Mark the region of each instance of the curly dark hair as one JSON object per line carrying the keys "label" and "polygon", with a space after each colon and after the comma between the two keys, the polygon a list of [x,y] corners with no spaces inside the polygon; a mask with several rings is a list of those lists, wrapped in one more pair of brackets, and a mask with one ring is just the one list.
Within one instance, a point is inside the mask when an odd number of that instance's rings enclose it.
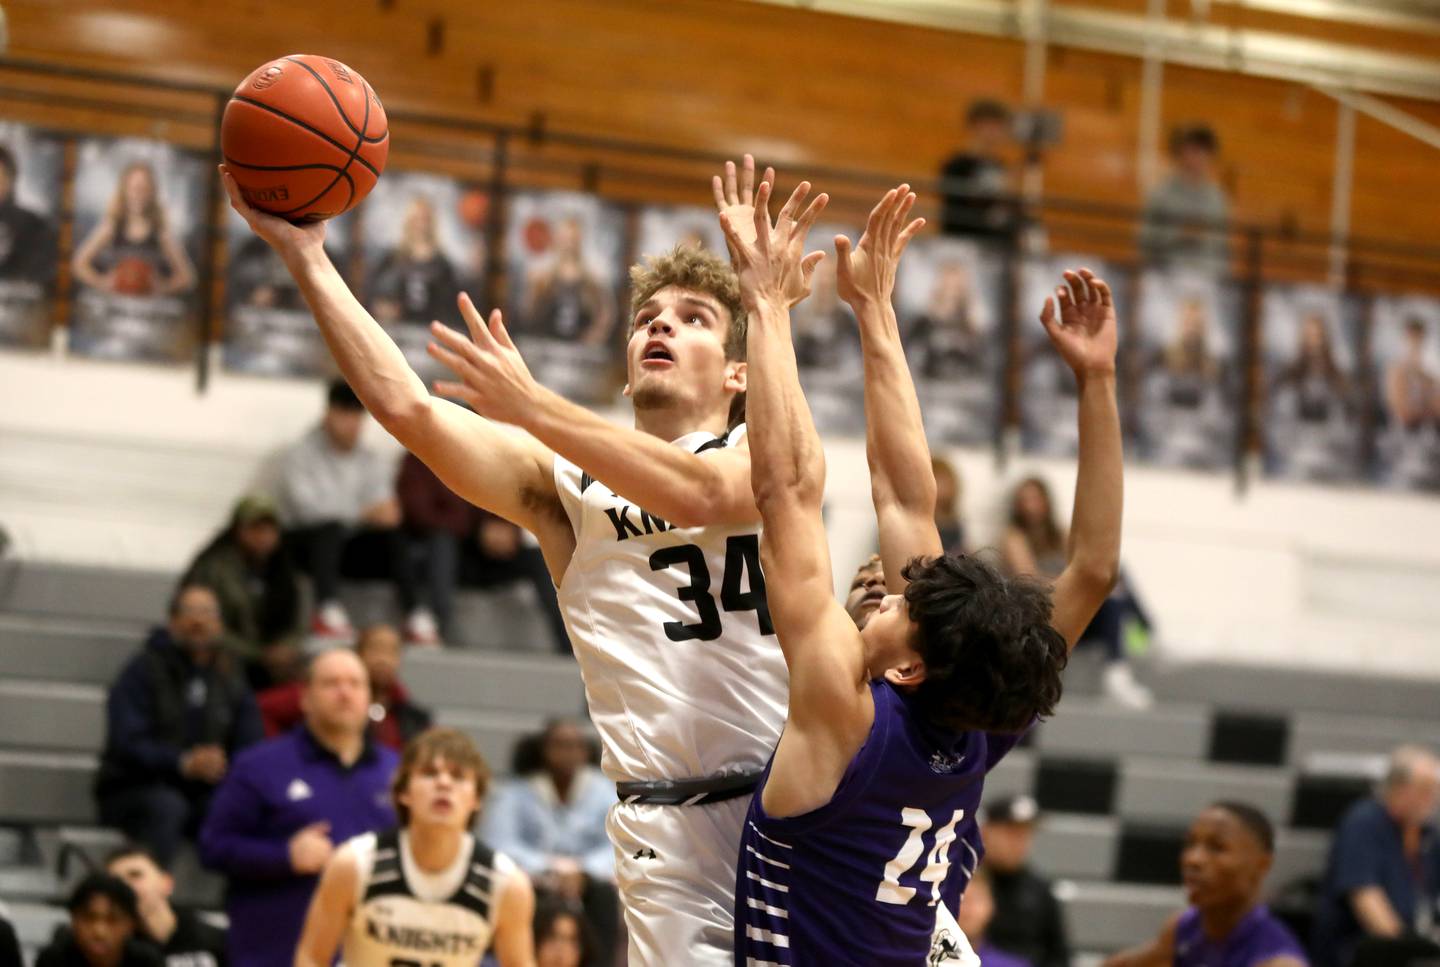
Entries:
{"label": "curly dark hair", "polygon": [[912,695],[914,704],[924,720],[946,730],[1013,733],[1025,730],[1037,717],[1050,715],[1062,696],[1062,673],[1069,659],[1066,640],[1051,626],[1052,604],[1048,585],[1028,577],[1008,578],[980,559],[969,555],[946,555],[927,559],[916,557],[901,572],[908,583],[904,594],[911,620],[918,624],[918,650],[925,663],[925,678]]}

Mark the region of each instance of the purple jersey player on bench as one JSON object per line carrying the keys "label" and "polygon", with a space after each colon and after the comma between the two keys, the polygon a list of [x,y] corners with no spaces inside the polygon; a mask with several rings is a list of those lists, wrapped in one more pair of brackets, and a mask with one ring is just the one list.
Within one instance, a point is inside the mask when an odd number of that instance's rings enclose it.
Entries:
{"label": "purple jersey player on bench", "polygon": [[1122,453],[1115,393],[1116,324],[1109,288],[1086,269],[1069,273],[1041,317],[1053,343],[1080,380],[1080,457],[1069,564],[1054,586],[1005,578],[977,558],[944,555],[934,523],[935,486],[915,392],[904,360],[891,300],[898,258],[922,221],[906,222],[915,198],[906,185],[892,191],[876,206],[858,245],[836,238],[839,294],[857,311],[864,346],[867,444],[888,595],[859,631],[836,599],[821,506],[825,482],[824,453],[798,379],[788,309],[806,296],[816,256],[803,256],[805,235],[827,200],[823,194],[801,213],[810,186],[802,183],[771,225],[768,178],[756,200],[756,241],[750,243],[722,216],[749,316],[748,408],[754,493],[764,521],[762,552],[772,618],[790,673],[789,718],[743,829],[737,884],[736,964],[926,965],[942,910],[953,911],[982,851],[975,820],[985,775],[1038,717],[1051,713],[1061,694],[1060,675],[1072,646],[1107,594],[1117,569],[1122,496]]}
{"label": "purple jersey player on bench", "polygon": [[1109,958],[1103,967],[1307,967],[1307,955],[1298,940],[1262,903],[1263,884],[1273,862],[1274,832],[1270,821],[1254,807],[1241,803],[1219,802],[1202,811],[1191,825],[1181,856],[1181,871],[1190,907],[1169,920],[1157,938],[1148,945]]}

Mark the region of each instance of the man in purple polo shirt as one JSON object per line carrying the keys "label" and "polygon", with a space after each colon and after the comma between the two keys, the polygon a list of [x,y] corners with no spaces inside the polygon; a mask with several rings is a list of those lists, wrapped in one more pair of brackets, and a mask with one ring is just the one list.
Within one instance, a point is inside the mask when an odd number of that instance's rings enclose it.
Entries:
{"label": "man in purple polo shirt", "polygon": [[205,864],[228,876],[229,954],[231,967],[270,967],[291,962],[318,875],[337,844],[363,833],[391,828],[396,822],[389,796],[389,782],[399,760],[395,751],[373,744],[367,732],[370,691],[364,666],[349,648],[319,653],[309,666],[302,703],[304,723],[288,733],[251,748],[237,758],[216,795],[200,835],[200,852]]}

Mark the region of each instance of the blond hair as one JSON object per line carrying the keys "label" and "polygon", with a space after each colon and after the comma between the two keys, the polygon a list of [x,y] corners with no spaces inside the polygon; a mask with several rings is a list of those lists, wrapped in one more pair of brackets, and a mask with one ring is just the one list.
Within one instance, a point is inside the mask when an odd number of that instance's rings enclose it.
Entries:
{"label": "blond hair", "polygon": [[[473,772],[475,778],[477,801],[483,798],[490,782],[490,770],[474,742],[467,734],[457,729],[444,727],[432,727],[407,743],[391,785],[391,799],[401,826],[407,825],[410,817],[409,808],[402,803],[401,798],[414,772],[442,758],[453,770]],[[473,824],[473,814],[467,822],[467,826]]]}
{"label": "blond hair", "polygon": [[739,281],[728,261],[708,251],[688,245],[679,245],[668,252],[647,258],[630,269],[632,297],[630,310],[632,319],[637,315],[641,307],[663,288],[675,287],[712,296],[729,312],[731,319],[725,342],[726,358],[735,361],[744,361],[746,350],[746,313],[741,299]]}

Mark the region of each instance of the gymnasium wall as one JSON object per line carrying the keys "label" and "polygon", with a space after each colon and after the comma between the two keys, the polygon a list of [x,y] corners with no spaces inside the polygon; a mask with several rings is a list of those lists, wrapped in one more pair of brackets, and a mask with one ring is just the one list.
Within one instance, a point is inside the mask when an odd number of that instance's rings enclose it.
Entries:
{"label": "gymnasium wall", "polygon": [[[522,4],[463,4],[426,0],[278,2],[195,5],[179,18],[170,0],[11,0],[6,6],[14,57],[227,87],[266,58],[296,50],[320,50],[361,67],[392,109],[531,125],[537,137],[512,147],[529,183],[576,187],[580,161],[601,160],[589,186],[613,198],[703,202],[710,163],[673,157],[636,160],[546,142],[544,131],[561,129],[708,153],[750,150],[798,172],[810,164],[924,177],[956,146],[962,106],[977,94],[1019,99],[1023,50],[1014,42],[715,0],[534,1]],[[1440,501],[1388,493],[1259,482],[1237,496],[1230,478],[1132,468],[1128,473],[1125,558],[1172,654],[1440,674],[1432,630],[1440,616]],[[251,485],[266,454],[305,430],[319,412],[319,386],[216,373],[203,396],[195,392],[193,371],[34,356],[0,355],[0,512],[24,557],[176,570],[224,517],[231,499]],[[1303,86],[1173,67],[1166,71],[1165,122],[1206,118],[1215,123],[1225,144],[1225,178],[1240,218],[1323,231],[1328,225],[1335,106]],[[1066,141],[1047,160],[1046,187],[1053,194],[1130,205],[1140,198],[1136,160],[1139,64],[1130,59],[1056,47],[1050,54],[1046,101],[1066,114]],[[0,65],[0,111],[7,117],[71,129],[157,136],[199,148],[210,144],[212,100],[204,95],[126,90],[111,96],[162,109],[163,117],[96,106],[107,94],[97,82],[23,75]],[[1440,218],[1434,151],[1363,118],[1357,128],[1354,232],[1428,243]],[[837,569],[862,559],[874,537],[863,455],[857,443],[830,444],[830,522]],[[1043,469],[1067,503],[1073,464],[1018,462],[998,471],[989,452],[958,452],[972,532],[989,541],[1005,485],[1032,469]],[[415,123],[395,126],[395,161],[484,178],[490,160],[475,142]],[[1082,234],[1054,241],[1094,250]],[[1370,34],[1365,41],[1403,46],[1400,38]],[[1439,120],[1432,106],[1405,104],[1406,109]],[[618,24],[651,23],[643,34]]]}

